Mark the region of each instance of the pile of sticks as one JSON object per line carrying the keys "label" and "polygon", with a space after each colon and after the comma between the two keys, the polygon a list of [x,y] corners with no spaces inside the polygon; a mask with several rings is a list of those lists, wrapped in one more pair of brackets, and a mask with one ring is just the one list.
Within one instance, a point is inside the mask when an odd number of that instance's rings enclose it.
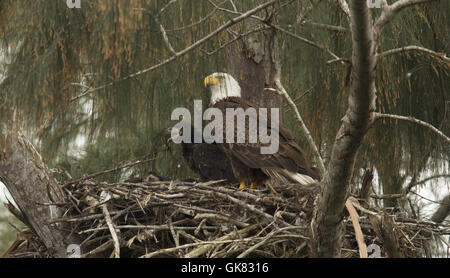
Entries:
{"label": "pile of sticks", "polygon": [[110,183],[88,180],[66,185],[65,190],[71,202],[66,205],[65,217],[50,220],[50,224],[64,223],[71,228],[71,232],[80,236],[81,257],[170,257],[284,257],[298,254],[307,255],[308,224],[313,208],[313,188],[302,189],[295,185],[280,187],[276,189],[257,189],[251,192],[237,190],[237,185],[221,185],[224,181],[212,181],[206,183],[152,180],[147,181]]}
{"label": "pile of sticks", "polygon": [[[92,179],[68,183],[63,186],[69,201],[65,204],[60,204],[66,212],[62,217],[49,220],[49,225],[57,225],[78,236],[80,241],[74,244],[80,251],[73,256],[84,257],[138,257],[142,258],[163,257],[178,257],[189,258],[202,257],[215,258],[256,257],[260,258],[281,257],[309,257],[310,225],[314,208],[314,202],[319,190],[318,186],[301,187],[297,184],[243,191],[238,190],[236,185],[228,185],[219,180],[203,183],[172,180],[161,180],[155,176],[141,180],[113,183],[99,182]],[[443,235],[450,234],[450,226],[436,224],[403,217],[395,214],[389,214],[380,208],[360,205],[357,199],[350,197],[352,210],[346,211],[344,222],[344,233],[342,253],[343,257],[378,257],[414,257],[427,255],[427,242],[436,234]],[[7,256],[12,257],[43,257],[48,256],[40,244],[30,244],[30,236],[9,250]],[[35,242],[40,241],[34,237]]]}

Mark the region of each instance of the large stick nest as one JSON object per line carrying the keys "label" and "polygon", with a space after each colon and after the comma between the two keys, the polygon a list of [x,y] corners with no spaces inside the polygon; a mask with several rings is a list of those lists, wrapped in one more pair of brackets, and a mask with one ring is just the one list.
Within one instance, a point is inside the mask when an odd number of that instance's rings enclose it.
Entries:
{"label": "large stick nest", "polygon": [[[236,185],[227,185],[220,181],[203,183],[171,180],[160,180],[155,176],[151,176],[144,181],[140,180],[116,183],[98,182],[94,180],[84,180],[64,185],[68,200],[67,204],[59,204],[65,212],[61,218],[50,220],[48,224],[79,236],[78,244],[81,249],[81,257],[209,257],[219,258],[240,257],[309,257],[310,224],[313,214],[315,198],[320,191],[318,186],[302,187],[296,184],[249,191],[239,191]],[[450,234],[450,227],[403,217],[400,213],[388,213],[379,208],[360,204],[355,198],[351,198],[359,213],[359,222],[364,240],[370,254],[386,257],[413,257],[429,255],[428,243],[434,234]],[[6,257],[45,257],[49,256],[39,239],[30,231],[20,232],[17,240],[7,252]],[[344,227],[342,257],[360,257],[360,247],[357,243],[354,224],[346,210],[344,217]]]}

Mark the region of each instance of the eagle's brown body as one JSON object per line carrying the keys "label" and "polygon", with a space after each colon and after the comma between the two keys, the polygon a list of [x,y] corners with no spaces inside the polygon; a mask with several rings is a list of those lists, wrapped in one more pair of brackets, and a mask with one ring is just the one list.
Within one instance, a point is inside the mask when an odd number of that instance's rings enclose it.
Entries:
{"label": "eagle's brown body", "polygon": [[[299,182],[298,177],[305,177],[308,181],[304,184],[311,183],[310,180],[319,180],[317,172],[310,168],[305,159],[304,153],[298,144],[294,135],[280,123],[279,128],[279,147],[278,152],[271,154],[261,154],[261,147],[269,145],[260,142],[259,137],[256,143],[249,143],[249,121],[247,116],[246,118],[245,143],[237,143],[237,121],[235,116],[234,130],[230,131],[234,133],[234,143],[226,143],[220,144],[229,158],[235,175],[241,182],[242,187],[242,181],[256,185],[264,184],[270,177],[283,183]],[[269,133],[271,129],[270,110],[267,111],[268,119],[259,114],[259,109],[251,103],[239,97],[228,97],[215,103],[213,107],[221,109],[223,117],[223,139],[227,138],[226,119],[226,108],[232,108],[234,109],[239,108],[246,110],[251,107],[255,108],[257,115],[257,120],[258,124],[266,124]]]}

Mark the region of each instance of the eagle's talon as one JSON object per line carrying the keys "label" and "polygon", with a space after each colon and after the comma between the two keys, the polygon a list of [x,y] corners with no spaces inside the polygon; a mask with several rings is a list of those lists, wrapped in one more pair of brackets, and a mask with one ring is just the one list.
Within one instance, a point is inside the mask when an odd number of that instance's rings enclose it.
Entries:
{"label": "eagle's talon", "polygon": [[246,182],[245,181],[241,181],[239,188],[239,190],[242,190],[240,191],[245,190],[246,186]]}
{"label": "eagle's talon", "polygon": [[255,187],[257,187],[257,183],[256,182],[252,182],[250,186],[250,192],[254,192]]}

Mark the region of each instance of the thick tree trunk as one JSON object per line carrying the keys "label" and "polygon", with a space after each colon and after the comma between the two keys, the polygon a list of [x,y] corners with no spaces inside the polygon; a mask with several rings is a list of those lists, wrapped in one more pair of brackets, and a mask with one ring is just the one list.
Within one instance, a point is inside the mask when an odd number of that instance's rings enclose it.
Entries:
{"label": "thick tree trunk", "polygon": [[448,195],[439,203],[441,203],[440,207],[438,209],[433,215],[431,219],[433,221],[437,223],[442,223],[445,219],[446,217],[450,215],[450,195]]}
{"label": "thick tree trunk", "polygon": [[2,124],[0,138],[0,180],[4,183],[14,199],[27,223],[42,241],[47,248],[48,253],[56,257],[67,257],[66,249],[69,244],[76,243],[76,239],[72,236],[69,236],[70,231],[65,231],[63,226],[55,224],[48,224],[48,220],[62,215],[63,212],[56,204],[65,203],[65,195],[63,191],[44,162],[39,154],[28,140],[24,136],[17,132],[8,129],[5,124]]}
{"label": "thick tree trunk", "polygon": [[353,47],[351,83],[348,101],[348,109],[344,117],[333,146],[331,157],[327,172],[323,181],[322,193],[319,198],[317,206],[313,217],[311,246],[312,256],[319,257],[339,257],[341,253],[342,222],[345,203],[348,196],[350,182],[353,172],[357,151],[369,127],[374,120],[373,113],[375,109],[375,81],[376,51],[371,13],[365,1],[350,1],[351,17],[352,47]]}
{"label": "thick tree trunk", "polygon": [[[275,30],[270,29],[265,31],[255,33],[247,36],[239,40],[235,46],[228,48],[228,55],[229,57],[227,66],[229,73],[237,79],[242,89],[242,97],[261,107],[271,108],[275,107],[280,109],[280,122],[282,113],[282,97],[270,90],[265,90],[265,88],[276,88],[275,83],[275,79],[281,68],[279,64],[279,53],[278,42]],[[245,32],[261,28],[261,24],[255,21],[249,20],[244,25]]]}

